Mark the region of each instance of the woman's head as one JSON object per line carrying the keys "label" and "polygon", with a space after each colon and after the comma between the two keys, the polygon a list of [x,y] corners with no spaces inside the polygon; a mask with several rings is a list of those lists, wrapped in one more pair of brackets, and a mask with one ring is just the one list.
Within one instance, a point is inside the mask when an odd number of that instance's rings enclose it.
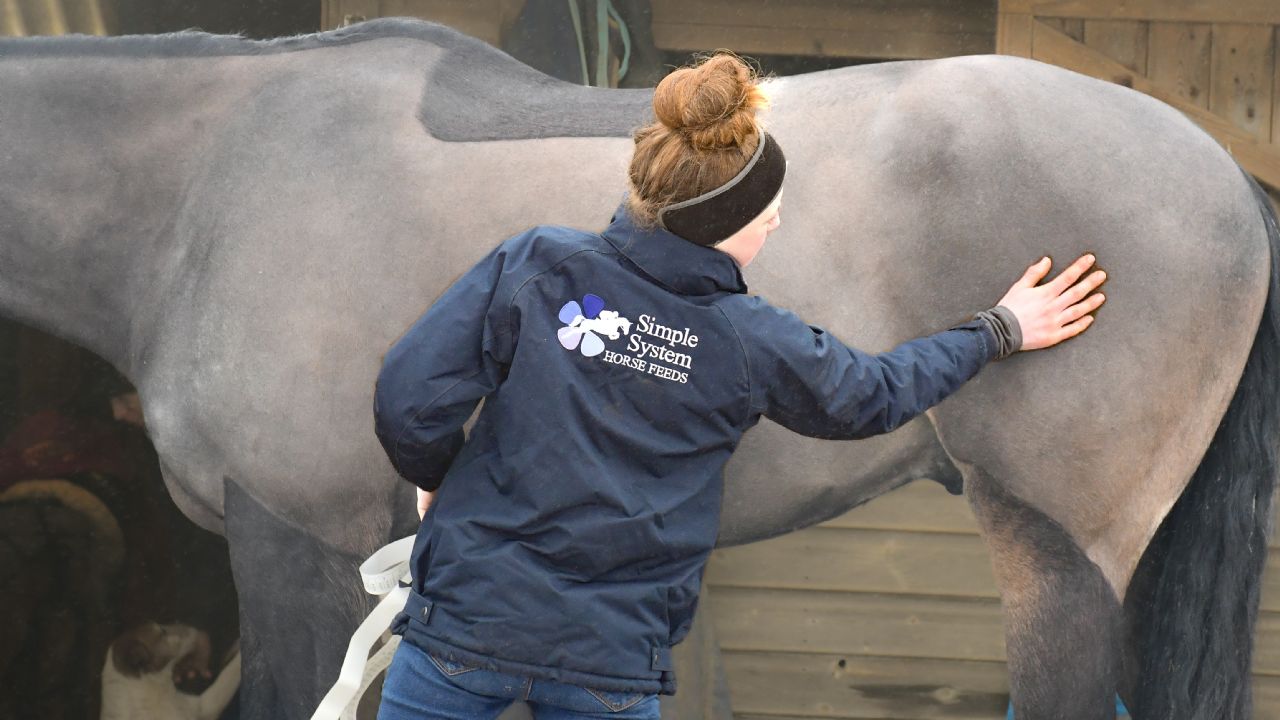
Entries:
{"label": "woman's head", "polygon": [[[753,69],[732,53],[719,53],[677,70],[662,80],[654,91],[653,107],[656,121],[634,133],[635,147],[629,171],[628,212],[638,226],[648,228],[659,224],[672,225],[659,219],[674,205],[691,201],[741,178],[745,168],[748,180],[736,187],[736,208],[751,207],[752,216],[731,218],[722,236],[710,238],[717,248],[728,252],[744,267],[754,257],[768,232],[777,227],[781,196],[780,185],[786,162],[771,137],[763,148],[760,144],[764,137],[756,117],[758,111],[769,104]],[[706,237],[694,241],[710,245]]]}

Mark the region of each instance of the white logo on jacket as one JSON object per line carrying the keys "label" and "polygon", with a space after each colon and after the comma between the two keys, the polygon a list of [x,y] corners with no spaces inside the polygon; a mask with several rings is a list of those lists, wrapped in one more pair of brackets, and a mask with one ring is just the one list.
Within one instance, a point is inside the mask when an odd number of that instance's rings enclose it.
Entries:
{"label": "white logo on jacket", "polygon": [[585,357],[594,357],[604,352],[605,348],[600,336],[602,334],[612,340],[619,339],[620,333],[630,333],[631,322],[614,310],[605,310],[605,300],[596,294],[586,293],[581,303],[571,299],[561,307],[557,317],[566,325],[558,330],[558,338],[563,347],[569,350],[578,349]]}
{"label": "white logo on jacket", "polygon": [[612,340],[620,339],[620,333],[630,333],[631,322],[626,318],[620,317],[618,311],[602,310],[597,318],[588,319],[580,315],[576,316],[569,326],[578,328],[584,331],[591,331],[606,336]]}

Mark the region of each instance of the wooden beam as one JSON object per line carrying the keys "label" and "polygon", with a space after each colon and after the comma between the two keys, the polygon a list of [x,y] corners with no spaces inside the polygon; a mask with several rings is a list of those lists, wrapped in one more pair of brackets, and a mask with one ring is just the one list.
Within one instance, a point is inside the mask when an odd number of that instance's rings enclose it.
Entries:
{"label": "wooden beam", "polygon": [[25,35],[62,35],[68,32],[67,22],[61,0],[16,0],[16,6],[19,10],[25,27]]}
{"label": "wooden beam", "polygon": [[1030,14],[1033,6],[1037,0],[998,0],[997,9],[997,13]]}
{"label": "wooden beam", "polygon": [[685,0],[652,0],[652,23],[772,28],[818,28],[886,32],[920,32],[981,35],[992,35],[995,23],[995,14],[989,2],[968,0],[947,3],[941,2],[886,4],[832,0],[794,0],[784,3],[755,0],[701,0],[692,3]]}
{"label": "wooden beam", "polygon": [[1222,144],[1245,169],[1263,182],[1273,187],[1280,188],[1280,147],[1260,141],[1246,131],[1235,127],[1227,120],[1186,100],[1175,91],[1157,85],[1146,77],[1095,51],[1043,23],[1035,22],[1033,26],[1033,58],[1101,79],[1121,84],[1157,98],[1183,112]]}
{"label": "wooden beam", "polygon": [[709,595],[721,650],[817,652],[854,652],[867,655],[1005,662],[1000,601],[993,599],[949,599],[923,596],[817,592],[793,590],[718,587]]}
{"label": "wooden beam", "polygon": [[65,13],[61,0],[40,0],[39,5],[43,7],[43,13],[45,21],[41,34],[54,35],[63,35],[69,32]]}
{"label": "wooden beam", "polygon": [[919,32],[886,33],[882,31],[821,28],[768,28],[760,27],[672,24],[655,22],[652,27],[655,46],[667,50],[694,51],[728,48],[745,53],[780,54],[881,59],[918,59],[990,53],[994,50],[994,37],[990,35]]}
{"label": "wooden beam", "polygon": [[[709,595],[722,650],[842,653],[895,657],[979,660],[1002,662],[1006,660],[1000,603],[994,599],[954,599],[926,596],[718,587]],[[1280,677],[1280,613],[1260,611],[1255,630],[1254,673]]]}
{"label": "wooden beam", "polygon": [[84,3],[84,15],[86,19],[86,33],[103,36],[109,34],[106,16],[101,4],[101,0],[82,0]]}
{"label": "wooden beam", "polygon": [[0,34],[11,36],[26,36],[28,31],[22,11],[17,0],[0,0]]}
{"label": "wooden beam", "polygon": [[897,719],[945,718],[969,720],[1003,718],[1007,707],[1008,679],[1005,663],[866,657],[850,654],[727,652],[723,654],[734,716],[740,718],[754,713],[779,720],[855,718]]}
{"label": "wooden beam", "polygon": [[107,34],[105,19],[98,0],[76,0],[72,2],[65,2],[67,31],[100,36]]}
{"label": "wooden beam", "polygon": [[1275,0],[1056,0],[1048,2],[1034,2],[1030,9],[1031,15],[1064,18],[1117,19],[1195,22],[1227,22],[1271,25],[1280,24],[1280,3]]}
{"label": "wooden beam", "polygon": [[1044,23],[1060,31],[1078,41],[1085,42],[1084,26],[1087,21],[1083,19],[1055,18],[1037,17],[1036,20]]}
{"label": "wooden beam", "polygon": [[[752,544],[714,550],[706,569],[706,581],[716,588],[727,587],[896,594],[962,598],[999,598],[990,558],[983,540],[976,535],[940,533],[841,529],[818,526]],[[1280,552],[1270,552],[1263,575],[1261,609],[1274,612],[1280,609]]]}
{"label": "wooden beam", "polygon": [[1022,57],[1031,57],[1032,53],[1032,17],[1028,14],[1003,12],[998,15],[997,28],[997,53]]}

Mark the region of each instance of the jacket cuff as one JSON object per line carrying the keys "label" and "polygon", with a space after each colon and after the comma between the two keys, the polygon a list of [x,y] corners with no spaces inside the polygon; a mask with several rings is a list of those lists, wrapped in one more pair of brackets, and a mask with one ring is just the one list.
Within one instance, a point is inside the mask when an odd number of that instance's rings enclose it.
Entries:
{"label": "jacket cuff", "polygon": [[988,327],[995,338],[997,349],[993,360],[1001,360],[1019,351],[1022,345],[1022,338],[1020,325],[1015,315],[1006,306],[998,305],[990,309],[975,314],[974,319],[983,321]]}

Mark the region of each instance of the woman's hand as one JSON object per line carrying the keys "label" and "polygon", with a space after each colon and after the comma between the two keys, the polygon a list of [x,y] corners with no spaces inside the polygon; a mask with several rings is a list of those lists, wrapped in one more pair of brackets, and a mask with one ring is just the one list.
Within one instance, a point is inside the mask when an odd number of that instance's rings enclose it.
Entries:
{"label": "woman's hand", "polygon": [[434,493],[425,491],[420,488],[416,488],[417,508],[420,520],[422,520],[433,499]]}
{"label": "woman's hand", "polygon": [[1046,257],[1030,267],[998,303],[1009,309],[1018,319],[1022,336],[1021,350],[1032,350],[1049,347],[1082,332],[1091,324],[1093,317],[1086,314],[1098,308],[1106,299],[1102,293],[1089,294],[1106,280],[1105,272],[1098,270],[1080,279],[1096,260],[1092,254],[1085,254],[1051,281],[1043,285],[1037,285],[1049,272],[1053,261]]}

